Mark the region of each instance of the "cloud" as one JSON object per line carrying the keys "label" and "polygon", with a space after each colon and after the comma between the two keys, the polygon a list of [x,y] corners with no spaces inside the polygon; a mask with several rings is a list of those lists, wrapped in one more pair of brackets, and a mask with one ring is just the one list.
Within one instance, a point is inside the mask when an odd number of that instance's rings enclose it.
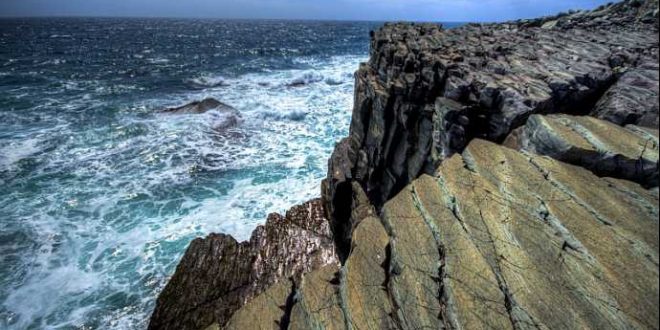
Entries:
{"label": "cloud", "polygon": [[583,9],[595,7],[606,2],[606,0],[421,0],[237,0],[45,0],[0,0],[0,16],[110,16],[173,17],[268,18],[316,19],[371,20],[452,21],[497,21],[546,15],[569,9]]}

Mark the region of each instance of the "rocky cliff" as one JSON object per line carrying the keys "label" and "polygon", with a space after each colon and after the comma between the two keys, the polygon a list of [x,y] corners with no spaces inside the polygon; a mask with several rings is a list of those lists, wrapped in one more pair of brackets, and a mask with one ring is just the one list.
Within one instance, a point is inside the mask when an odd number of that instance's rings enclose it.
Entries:
{"label": "rocky cliff", "polygon": [[266,225],[257,229],[249,242],[239,243],[221,234],[194,241],[159,299],[150,324],[150,329],[395,328],[515,328],[659,328],[658,214],[658,0],[628,0],[589,11],[572,12],[549,17],[498,24],[473,24],[446,31],[439,25],[389,24],[372,33],[371,57],[356,73],[355,99],[349,136],[338,143],[329,163],[328,177],[322,185],[322,198],[294,208],[285,216],[271,215]]}

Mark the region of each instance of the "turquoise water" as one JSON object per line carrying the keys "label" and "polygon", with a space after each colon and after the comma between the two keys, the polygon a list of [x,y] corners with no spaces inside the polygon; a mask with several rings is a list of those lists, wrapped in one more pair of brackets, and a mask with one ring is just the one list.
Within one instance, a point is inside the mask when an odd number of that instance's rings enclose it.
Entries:
{"label": "turquoise water", "polygon": [[[25,19],[0,21],[0,329],[145,328],[156,298],[191,239],[213,232],[228,233],[243,241],[270,212],[282,212],[293,205],[318,196],[320,180],[325,176],[327,161],[335,142],[348,133],[353,94],[353,72],[368,56],[368,31],[377,25],[372,23],[127,19]],[[240,110],[243,120],[238,127],[223,131],[214,130],[215,113],[192,115],[163,115],[157,110],[212,96]]]}

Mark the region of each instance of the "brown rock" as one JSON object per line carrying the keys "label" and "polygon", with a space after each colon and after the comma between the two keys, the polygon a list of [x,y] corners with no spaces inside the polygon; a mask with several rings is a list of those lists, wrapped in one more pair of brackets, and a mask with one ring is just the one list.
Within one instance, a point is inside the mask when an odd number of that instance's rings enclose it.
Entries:
{"label": "brown rock", "polygon": [[[203,239],[196,239],[189,246],[174,275],[160,295],[149,325],[149,329],[201,329],[215,323],[223,326],[234,313],[248,301],[263,292],[276,282],[290,289],[290,279],[320,267],[337,263],[328,222],[325,216],[320,200],[314,200],[288,210],[286,216],[271,213],[265,225],[257,228],[253,233],[249,241],[239,243],[230,236],[221,234],[213,234]],[[286,298],[280,303],[285,306]],[[280,291],[275,289],[273,295]]]}

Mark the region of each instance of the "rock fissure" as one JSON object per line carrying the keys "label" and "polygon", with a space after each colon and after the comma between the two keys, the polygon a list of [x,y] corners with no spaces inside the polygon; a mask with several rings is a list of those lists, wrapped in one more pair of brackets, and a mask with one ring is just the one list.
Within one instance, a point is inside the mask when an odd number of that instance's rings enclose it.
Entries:
{"label": "rock fissure", "polygon": [[405,316],[402,312],[402,305],[397,291],[393,284],[393,277],[401,272],[400,266],[394,260],[394,252],[392,247],[393,243],[392,239],[385,249],[386,256],[382,266],[385,276],[385,280],[382,286],[386,293],[392,307],[390,315],[397,329],[405,329],[409,328],[408,323]]}
{"label": "rock fissure", "polygon": [[298,285],[295,280],[292,278],[289,280],[291,284],[290,292],[286,299],[283,306],[280,308],[283,310],[283,314],[279,321],[278,325],[281,330],[285,330],[289,329],[289,327],[291,320],[291,314],[294,306],[297,302],[298,296],[297,298],[298,292]]}
{"label": "rock fissure", "polygon": [[613,225],[610,221],[606,219],[596,210],[590,205],[586,203],[563,185],[558,181],[553,179],[550,171],[546,170],[543,166],[538,163],[534,157],[528,156],[529,163],[543,175],[543,176],[550,184],[569,197],[576,203],[582,207],[586,210],[597,220],[608,227]]}
{"label": "rock fissure", "polygon": [[452,317],[450,293],[446,289],[445,282],[447,275],[445,271],[446,264],[445,261],[445,247],[439,229],[429,213],[424,207],[416,191],[414,186],[412,186],[411,191],[413,202],[429,230],[432,234],[436,244],[438,251],[439,258],[438,263],[438,271],[437,275],[438,289],[438,299],[440,314],[439,312],[438,318],[444,329],[461,329],[455,322],[455,317]]}

